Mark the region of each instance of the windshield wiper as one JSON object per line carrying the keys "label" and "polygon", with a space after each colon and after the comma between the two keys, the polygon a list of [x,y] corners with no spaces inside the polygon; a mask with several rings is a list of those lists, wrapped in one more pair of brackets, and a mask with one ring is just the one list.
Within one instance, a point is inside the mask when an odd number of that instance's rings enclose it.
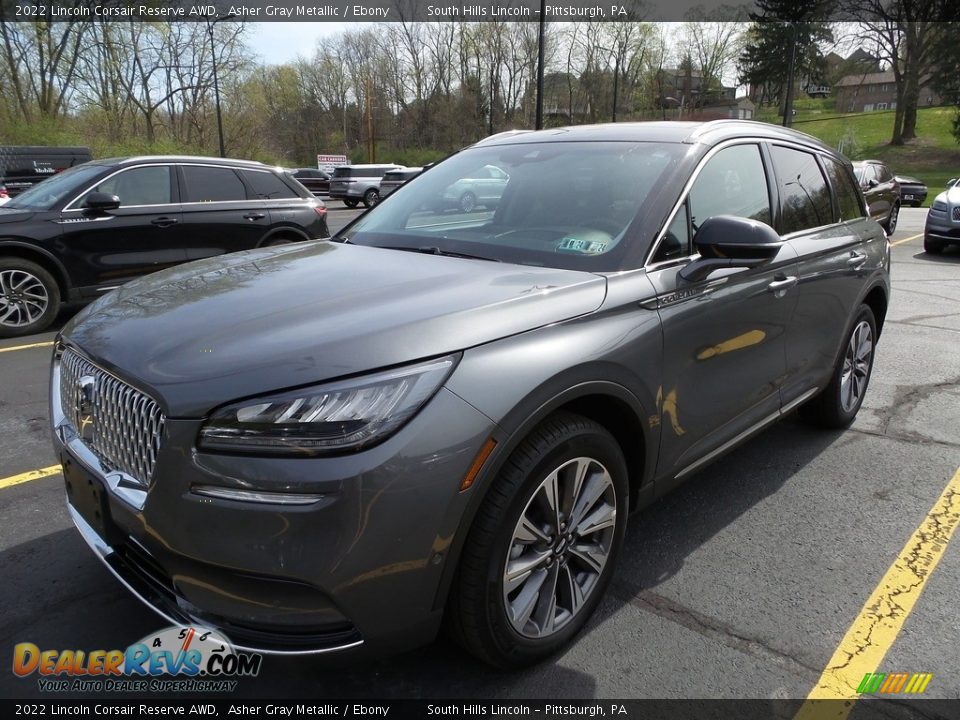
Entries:
{"label": "windshield wiper", "polygon": [[502,262],[500,259],[477,255],[445,250],[435,246],[423,246],[419,247],[399,246],[376,246],[386,249],[420,253],[425,254],[471,259],[496,262]]}

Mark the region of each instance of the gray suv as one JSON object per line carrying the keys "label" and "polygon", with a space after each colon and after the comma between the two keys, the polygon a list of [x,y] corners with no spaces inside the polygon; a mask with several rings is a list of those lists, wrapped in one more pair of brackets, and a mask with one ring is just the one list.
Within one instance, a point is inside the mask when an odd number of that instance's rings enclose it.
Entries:
{"label": "gray suv", "polygon": [[947,245],[960,245],[960,182],[955,178],[949,180],[946,188],[942,193],[938,194],[932,203],[926,219],[924,237],[924,251],[931,254],[940,254]]}
{"label": "gray suv", "polygon": [[402,168],[397,165],[349,165],[335,168],[330,180],[329,195],[331,199],[341,199],[349,208],[355,208],[361,201],[367,209],[378,203],[380,199],[380,183],[385,173]]}
{"label": "gray suv", "polygon": [[[850,424],[864,400],[889,299],[889,244],[881,227],[868,217],[849,162],[810,136],[756,122],[718,121],[709,123],[627,123],[500,137],[476,144],[413,179],[328,241],[253,250],[165,270],[115,290],[75,317],[57,340],[52,372],[51,417],[72,520],[94,552],[140,599],[170,621],[216,628],[240,647],[279,653],[388,653],[431,641],[443,625],[468,651],[504,668],[535,662],[568,645],[592,615],[615,570],[630,515],[794,409],[832,429]],[[510,176],[496,207],[465,214],[443,206],[446,188],[490,165]]]}

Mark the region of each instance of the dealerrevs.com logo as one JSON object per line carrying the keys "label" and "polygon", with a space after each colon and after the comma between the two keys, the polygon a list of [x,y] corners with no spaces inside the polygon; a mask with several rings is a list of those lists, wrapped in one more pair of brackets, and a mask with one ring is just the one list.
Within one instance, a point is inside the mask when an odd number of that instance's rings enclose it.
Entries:
{"label": "dealerrevs.com logo", "polygon": [[222,633],[202,628],[174,626],[144,638],[123,650],[42,650],[36,645],[27,641],[14,646],[13,673],[23,679],[37,675],[39,690],[49,692],[232,692],[237,687],[239,677],[255,677],[260,671],[262,658],[259,654],[237,651]]}

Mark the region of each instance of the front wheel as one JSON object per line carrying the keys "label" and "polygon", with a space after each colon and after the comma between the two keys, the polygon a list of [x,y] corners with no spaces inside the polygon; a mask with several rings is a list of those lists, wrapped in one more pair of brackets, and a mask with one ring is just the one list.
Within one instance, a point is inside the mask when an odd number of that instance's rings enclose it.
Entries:
{"label": "front wheel", "polygon": [[47,328],[55,319],[60,307],[60,293],[58,285],[52,275],[42,267],[30,261],[17,258],[0,259],[0,338],[15,337],[39,332]]}
{"label": "front wheel", "polygon": [[940,254],[944,248],[944,244],[925,236],[923,244],[924,251],[929,254]]}
{"label": "front wheel", "polygon": [[824,391],[801,409],[804,417],[822,426],[832,428],[845,428],[853,422],[863,402],[871,375],[877,334],[875,318],[870,307],[863,303],[859,309],[830,382]]}
{"label": "front wheel", "polygon": [[356,208],[360,202],[356,199],[353,199],[345,198],[343,202],[345,206],[351,209]]}
{"label": "front wheel", "polygon": [[609,582],[625,532],[629,490],[625,461],[617,442],[599,423],[566,412],[553,415],[536,428],[511,455],[484,501],[466,540],[448,614],[448,625],[455,639],[476,657],[499,667],[520,667],[542,660],[567,645],[591,617]]}

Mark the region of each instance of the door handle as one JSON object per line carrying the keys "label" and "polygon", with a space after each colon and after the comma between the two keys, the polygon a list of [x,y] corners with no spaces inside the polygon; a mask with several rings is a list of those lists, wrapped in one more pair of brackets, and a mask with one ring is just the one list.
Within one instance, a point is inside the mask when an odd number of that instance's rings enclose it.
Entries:
{"label": "door handle", "polygon": [[174,218],[166,217],[160,217],[151,221],[151,225],[152,224],[161,228],[165,228],[174,225],[178,223],[178,219]]}
{"label": "door handle", "polygon": [[857,268],[866,262],[867,258],[867,254],[852,252],[850,256],[847,261],[847,265],[854,268]]}
{"label": "door handle", "polygon": [[249,220],[253,221],[262,219],[266,217],[265,213],[254,212],[244,214],[243,218]]}
{"label": "door handle", "polygon": [[768,284],[767,289],[775,294],[778,298],[784,295],[786,290],[798,283],[798,276],[780,276],[772,282]]}

